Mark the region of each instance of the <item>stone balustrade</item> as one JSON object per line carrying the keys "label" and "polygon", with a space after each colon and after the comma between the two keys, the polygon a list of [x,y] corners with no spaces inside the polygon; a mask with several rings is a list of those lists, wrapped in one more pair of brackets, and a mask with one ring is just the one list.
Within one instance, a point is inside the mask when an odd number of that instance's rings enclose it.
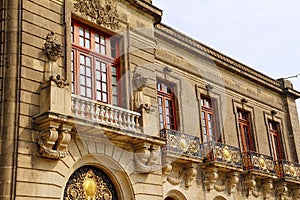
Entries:
{"label": "stone balustrade", "polygon": [[122,108],[96,101],[81,97],[76,95],[72,95],[72,111],[74,115],[75,119],[87,120],[90,121],[95,122],[124,130],[140,132],[140,128],[139,119],[142,114],[135,112]]}

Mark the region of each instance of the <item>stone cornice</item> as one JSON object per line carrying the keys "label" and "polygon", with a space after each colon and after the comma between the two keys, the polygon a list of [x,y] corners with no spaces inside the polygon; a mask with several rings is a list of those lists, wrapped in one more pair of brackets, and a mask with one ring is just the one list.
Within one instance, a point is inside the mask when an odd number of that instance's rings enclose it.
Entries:
{"label": "stone cornice", "polygon": [[[235,60],[197,41],[179,32],[164,24],[159,23],[155,26],[157,34],[161,35],[162,34],[166,34],[172,37],[172,41],[176,42],[180,41],[194,48],[201,52],[202,52],[202,56],[217,62],[220,66],[225,68],[235,73],[253,80],[258,81],[263,84],[272,88],[278,92],[283,92],[281,82],[273,79]],[[289,89],[289,92],[292,93],[295,98],[300,98],[300,93],[292,89]]]}
{"label": "stone cornice", "polygon": [[161,20],[162,12],[162,10],[143,0],[126,0],[134,6],[146,12],[152,16],[153,16],[155,20],[155,24],[159,24]]}

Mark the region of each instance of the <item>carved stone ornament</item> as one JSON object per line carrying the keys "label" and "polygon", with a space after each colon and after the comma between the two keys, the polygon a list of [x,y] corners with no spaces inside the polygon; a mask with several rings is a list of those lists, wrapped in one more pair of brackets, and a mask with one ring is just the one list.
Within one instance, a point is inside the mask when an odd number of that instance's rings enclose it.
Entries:
{"label": "carved stone ornament", "polygon": [[216,185],[217,180],[219,177],[218,173],[218,169],[214,167],[208,167],[210,168],[206,168],[204,172],[205,179],[204,183],[207,191],[212,191],[215,187],[215,183]]}
{"label": "carved stone ornament", "polygon": [[68,86],[69,86],[69,82],[64,79],[62,79],[60,75],[57,75],[55,79],[53,76],[50,76],[50,80],[55,82],[56,84],[59,88],[64,88]]}
{"label": "carved stone ornament", "polygon": [[83,199],[88,200],[117,200],[117,194],[116,190],[111,181],[102,171],[94,167],[90,167],[86,166],[79,169],[75,171],[75,172],[70,178],[65,189],[64,200],[79,200]]}
{"label": "carved stone ornament", "polygon": [[[276,190],[277,196],[279,200],[286,200],[290,199],[288,197],[288,190],[287,183],[285,182],[281,182],[276,185]],[[297,199],[299,198],[295,198],[293,199]]]}
{"label": "carved stone ornament", "polygon": [[137,149],[134,155],[136,168],[136,171],[144,173],[147,173],[155,171],[159,169],[160,169],[161,165],[160,160],[160,148],[149,144],[140,144],[142,145],[138,145]]}
{"label": "carved stone ornament", "polygon": [[185,187],[189,188],[192,184],[191,185],[192,180],[196,177],[197,173],[197,171],[196,167],[191,165],[191,166],[188,167],[184,169],[184,173]]}
{"label": "carved stone ornament", "polygon": [[58,122],[51,122],[46,124],[46,126],[42,128],[42,130],[38,136],[37,138],[37,142],[39,146],[39,150],[41,154],[42,157],[45,157],[55,159],[60,159],[65,157],[67,153],[68,149],[68,145],[71,139],[70,130],[71,132],[71,126],[66,124],[61,124]]}
{"label": "carved stone ornament", "polygon": [[259,192],[258,192],[254,189],[256,189],[256,184],[255,175],[249,175],[244,178],[244,190],[246,194],[247,197],[253,196],[255,197],[259,197]]}
{"label": "carved stone ornament", "polygon": [[113,30],[119,29],[120,28],[119,23],[120,19],[116,8],[116,3],[111,0],[105,0],[105,5],[102,7],[100,3],[102,1],[100,0],[77,0],[74,4],[75,11],[79,11],[83,15],[89,17],[93,20],[100,25],[111,28]]}
{"label": "carved stone ornament", "polygon": [[185,187],[188,188],[191,186],[192,180],[196,177],[197,173],[197,170],[195,165],[193,165],[193,163],[188,164],[188,166],[179,170],[175,172],[171,163],[166,163],[166,165],[163,169],[163,182],[166,182],[166,180],[173,185],[179,185],[184,179]]}
{"label": "carved stone ornament", "polygon": [[132,82],[135,89],[134,94],[134,102],[135,110],[139,112],[143,109],[148,113],[156,111],[152,108],[154,107],[145,102],[144,91],[143,91],[147,84],[148,80],[147,78],[143,77],[141,73],[135,68],[133,72]]}
{"label": "carved stone ornament", "polygon": [[262,192],[264,199],[268,200],[270,197],[270,195],[273,189],[273,180],[271,179],[267,179],[263,181],[262,190],[263,188]]}
{"label": "carved stone ornament", "polygon": [[47,56],[50,61],[56,61],[62,56],[62,52],[63,50],[62,46],[59,42],[57,38],[54,36],[54,32],[50,32],[46,37],[46,40],[44,45],[45,51]]}
{"label": "carved stone ornament", "polygon": [[231,194],[235,192],[236,192],[237,183],[238,184],[240,179],[239,178],[240,173],[238,172],[229,172],[227,175],[228,182],[227,183],[227,190],[229,194]]}

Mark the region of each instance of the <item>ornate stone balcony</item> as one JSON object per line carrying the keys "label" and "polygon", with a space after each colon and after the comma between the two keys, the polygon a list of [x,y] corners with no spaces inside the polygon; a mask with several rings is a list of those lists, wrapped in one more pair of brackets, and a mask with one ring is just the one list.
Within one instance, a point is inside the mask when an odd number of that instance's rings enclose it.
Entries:
{"label": "ornate stone balcony", "polygon": [[281,160],[276,162],[277,173],[278,177],[283,178],[288,181],[298,183],[299,185],[300,181],[300,165],[299,163],[295,163],[284,160]]}
{"label": "ornate stone balcony", "polygon": [[203,143],[201,146],[201,154],[203,158],[203,163],[211,163],[218,167],[219,167],[227,169],[232,169],[240,171],[242,170],[242,166],[241,153],[239,148],[231,146],[221,143],[213,141],[207,143]]}
{"label": "ornate stone balcony", "polygon": [[163,147],[163,150],[175,155],[183,155],[187,157],[192,157],[198,159],[202,158],[201,157],[200,152],[200,146],[199,137],[193,136],[173,130],[166,129],[162,129],[160,132],[161,137],[165,139],[166,139],[167,144]]}
{"label": "ornate stone balcony", "polygon": [[258,175],[258,176],[275,178],[276,176],[275,171],[275,167],[274,162],[272,157],[254,152],[247,152],[243,154],[243,162],[244,170],[247,170],[254,174]]}
{"label": "ornate stone balcony", "polygon": [[141,117],[140,113],[135,112],[118,107],[111,105],[95,101],[81,97],[76,95],[72,95],[72,111],[76,120],[91,122],[97,123],[111,127],[116,128],[127,131],[140,132],[139,118]]}

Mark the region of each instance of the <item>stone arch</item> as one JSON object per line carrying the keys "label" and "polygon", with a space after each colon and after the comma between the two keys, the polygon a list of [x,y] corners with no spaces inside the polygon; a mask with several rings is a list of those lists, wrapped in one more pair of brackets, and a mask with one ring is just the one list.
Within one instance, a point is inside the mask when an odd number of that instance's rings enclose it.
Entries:
{"label": "stone arch", "polygon": [[129,199],[133,200],[135,199],[133,190],[132,185],[127,174],[124,169],[120,166],[121,165],[111,158],[105,155],[101,154],[90,154],[82,157],[74,164],[69,172],[70,172],[66,178],[64,186],[65,187],[62,196],[64,196],[65,190],[66,187],[68,182],[71,177],[76,171],[77,170],[81,169],[82,167],[89,166],[94,169],[98,169],[104,173],[107,178],[111,181],[111,183],[115,189],[117,194],[117,199],[124,200]]}
{"label": "stone arch", "polygon": [[167,194],[164,200],[187,200],[187,199],[180,191],[176,190],[170,190]]}

